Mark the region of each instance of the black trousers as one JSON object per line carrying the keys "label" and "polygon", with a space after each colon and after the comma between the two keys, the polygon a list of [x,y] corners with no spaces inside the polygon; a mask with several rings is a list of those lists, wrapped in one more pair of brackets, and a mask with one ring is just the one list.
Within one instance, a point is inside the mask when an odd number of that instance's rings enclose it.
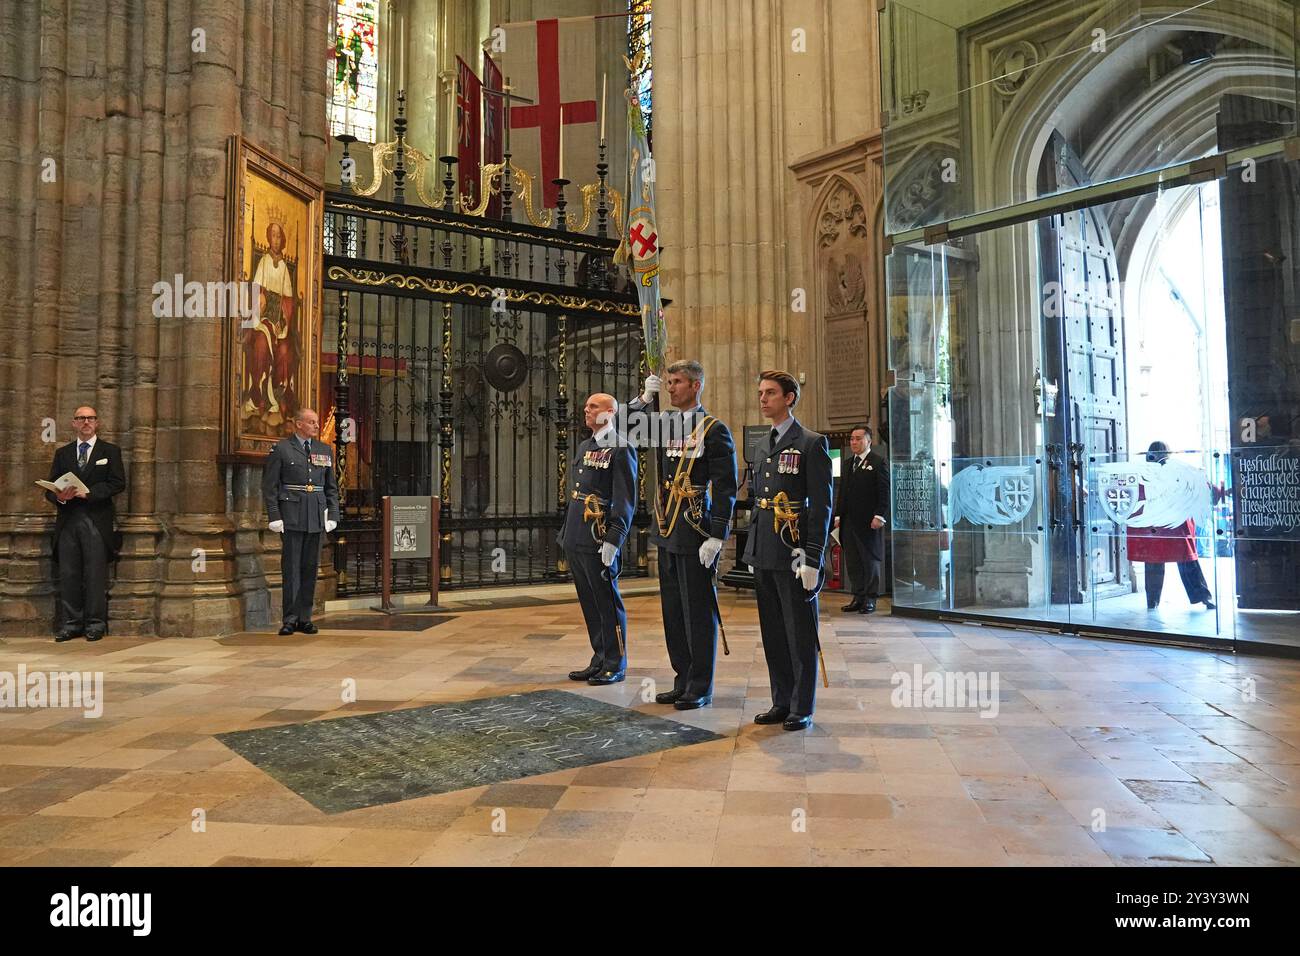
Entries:
{"label": "black trousers", "polygon": [[767,570],[756,568],[754,572],[762,642],[769,672],[773,707],[788,709],[792,714],[811,715],[814,709],[817,681],[818,598],[804,589],[798,578],[789,569]]}
{"label": "black trousers", "polygon": [[[1212,596],[1198,561],[1177,562],[1179,574],[1190,603],[1194,604],[1212,600]],[[1165,575],[1165,563],[1149,563],[1145,564],[1145,587],[1149,606],[1154,606],[1160,602]]]}
{"label": "black trousers", "polygon": [[882,561],[871,556],[867,535],[863,531],[848,525],[841,519],[840,534],[845,570],[851,584],[854,597],[860,601],[876,599],[879,595]]}
{"label": "black trousers", "polygon": [[712,569],[700,565],[698,553],[676,554],[661,547],[657,550],[662,614],[668,654],[675,673],[674,690],[687,698],[712,695],[716,651],[717,621],[714,610],[716,598]]}
{"label": "black trousers", "polygon": [[621,555],[616,555],[613,565],[607,569],[601,561],[599,552],[566,552],[574,580],[593,652],[590,665],[605,670],[620,672],[626,669],[627,620],[624,604],[618,589],[617,580],[621,565]]}
{"label": "black trousers", "polygon": [[288,625],[307,623],[311,621],[314,602],[314,594],[319,563],[321,532],[312,533],[286,530],[282,535],[282,621]]}
{"label": "black trousers", "polygon": [[89,517],[84,514],[73,514],[60,531],[57,543],[57,554],[61,612],[59,630],[82,634],[104,634],[107,626],[107,604],[108,546]]}

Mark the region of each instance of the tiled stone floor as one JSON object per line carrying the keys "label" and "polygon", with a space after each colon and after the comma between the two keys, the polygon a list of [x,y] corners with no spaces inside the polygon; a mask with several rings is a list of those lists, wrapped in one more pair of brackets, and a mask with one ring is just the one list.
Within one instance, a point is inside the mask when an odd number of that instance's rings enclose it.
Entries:
{"label": "tiled stone floor", "polygon": [[[0,865],[641,865],[1177,865],[1300,864],[1300,661],[1254,658],[838,612],[839,595],[824,601],[823,643],[832,686],[820,692],[815,728],[802,734],[755,726],[750,718],[770,702],[752,595],[721,595],[733,654],[720,658],[715,703],[703,711],[680,713],[642,700],[671,684],[655,596],[631,597],[629,682],[598,689],[565,681],[564,671],[584,664],[588,653],[576,603],[469,612],[422,633],[323,630],[315,637],[250,634],[219,640],[107,639],[96,645],[29,639],[0,639],[0,671],[103,670],[106,706],[99,720],[58,709],[0,710]],[[546,687],[561,688],[696,724],[726,735],[726,740],[490,786],[332,815],[317,810],[214,740],[213,733]],[[984,719],[974,709],[894,707],[890,676],[918,665],[930,670],[997,673],[1000,687],[998,716]],[[344,704],[340,687],[355,678],[359,699]]]}

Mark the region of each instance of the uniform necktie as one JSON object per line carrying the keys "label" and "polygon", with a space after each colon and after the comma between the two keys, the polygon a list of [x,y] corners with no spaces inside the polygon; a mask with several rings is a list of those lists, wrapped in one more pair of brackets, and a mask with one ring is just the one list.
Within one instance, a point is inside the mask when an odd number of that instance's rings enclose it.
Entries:
{"label": "uniform necktie", "polygon": [[310,458],[310,439],[304,439],[303,441],[304,453]]}
{"label": "uniform necktie", "polygon": [[79,448],[78,465],[79,469],[83,469],[87,463],[88,455],[88,450],[90,446],[88,442],[81,442]]}
{"label": "uniform necktie", "polygon": [[773,427],[770,432],[770,446],[774,448],[779,438],[779,432],[777,428]]}

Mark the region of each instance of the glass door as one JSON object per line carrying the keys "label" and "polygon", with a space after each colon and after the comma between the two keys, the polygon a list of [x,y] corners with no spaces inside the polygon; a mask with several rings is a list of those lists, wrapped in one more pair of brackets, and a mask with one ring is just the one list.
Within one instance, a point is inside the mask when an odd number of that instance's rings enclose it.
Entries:
{"label": "glass door", "polygon": [[[1150,194],[1135,202],[1112,203],[1060,213],[1040,223],[1044,280],[1059,294],[1059,308],[1044,309],[1044,364],[1060,382],[1054,415],[1047,416],[1047,455],[1052,465],[1054,495],[1052,605],[1075,629],[1127,632],[1177,640],[1217,641],[1225,635],[1219,608],[1220,583],[1230,550],[1224,513],[1227,400],[1217,181]],[[1130,230],[1121,259],[1113,239],[1117,225]],[[1062,173],[1069,176],[1074,160],[1064,151],[1055,154]]]}
{"label": "glass door", "polygon": [[[1231,594],[1232,555],[1222,277],[1216,182],[1062,212],[941,243],[895,247],[887,263],[890,361],[895,377],[887,429],[894,493],[893,539],[896,605],[1029,626],[1141,635],[1196,642],[1230,639],[1219,594]],[[1072,158],[1049,148],[1047,159],[1068,175]]]}

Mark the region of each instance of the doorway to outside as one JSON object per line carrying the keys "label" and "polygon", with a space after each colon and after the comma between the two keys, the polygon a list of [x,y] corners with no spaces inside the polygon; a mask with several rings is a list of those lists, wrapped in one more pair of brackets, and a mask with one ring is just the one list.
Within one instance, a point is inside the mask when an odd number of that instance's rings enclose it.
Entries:
{"label": "doorway to outside", "polygon": [[[1138,206],[1146,214],[1127,259],[1121,294],[1124,318],[1124,368],[1128,387],[1125,420],[1129,451],[1126,460],[1154,475],[1178,466],[1197,483],[1198,496],[1183,540],[1151,542],[1152,526],[1122,527],[1101,517],[1107,531],[1093,536],[1093,562],[1101,539],[1115,543],[1127,563],[1128,588],[1096,590],[1092,618],[1097,625],[1190,637],[1233,638],[1234,576],[1227,460],[1230,438],[1219,185],[1217,180],[1160,192]],[[1093,485],[1100,496],[1113,492],[1124,462],[1118,459],[1095,468]],[[1193,557],[1196,566],[1148,561],[1148,557]],[[1164,504],[1150,484],[1142,492],[1154,507]],[[1190,489],[1173,485],[1167,495]],[[1162,460],[1161,445],[1170,453]]]}

